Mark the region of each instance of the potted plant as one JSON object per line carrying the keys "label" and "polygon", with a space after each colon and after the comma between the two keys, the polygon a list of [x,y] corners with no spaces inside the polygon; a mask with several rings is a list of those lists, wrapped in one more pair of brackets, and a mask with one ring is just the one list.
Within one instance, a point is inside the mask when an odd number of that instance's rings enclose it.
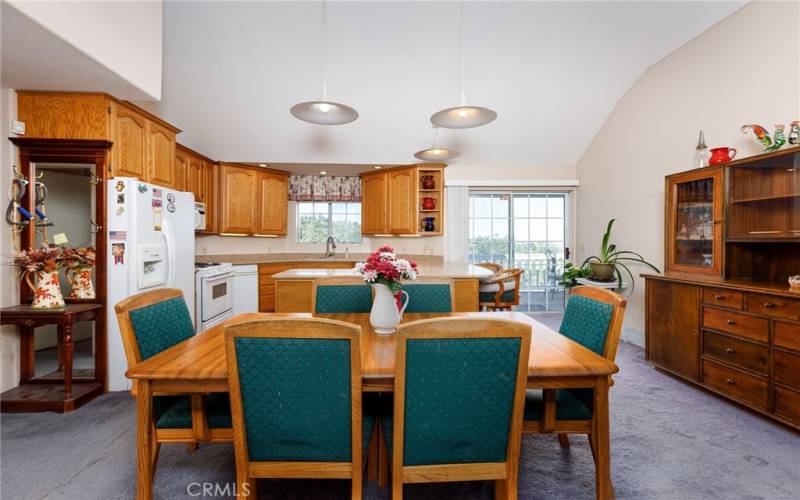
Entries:
{"label": "potted plant", "polygon": [[[408,303],[408,293],[401,291],[401,280],[414,280],[417,276],[418,270],[416,262],[398,258],[391,247],[383,246],[368,256],[366,262],[357,264],[356,268],[366,282],[372,285],[375,292],[370,317],[370,322],[377,334],[388,334],[394,332]],[[405,305],[400,299],[404,293],[406,297]]]}
{"label": "potted plant", "polygon": [[96,252],[94,247],[91,246],[87,247],[65,247],[63,250],[63,259],[66,270],[66,276],[71,286],[69,297],[80,299],[93,299],[96,297],[92,282],[92,270],[96,261]]}
{"label": "potted plant", "polygon": [[[14,256],[13,265],[19,268],[20,278],[25,280],[35,294],[30,308],[39,309],[47,309],[63,307],[65,305],[60,286],[59,271],[63,266],[63,255],[59,247],[42,247],[37,249],[32,248],[19,252]],[[33,283],[32,276],[36,276],[36,284]]]}
{"label": "potted plant", "polygon": [[610,242],[612,228],[616,219],[611,219],[603,236],[599,255],[593,255],[584,260],[580,266],[574,266],[570,263],[565,264],[562,280],[566,287],[569,288],[577,284],[576,278],[587,277],[600,281],[613,281],[615,276],[620,289],[622,285],[622,270],[631,278],[631,287],[634,288],[634,276],[628,266],[633,263],[647,266],[656,272],[660,272],[658,268],[648,262],[638,253],[627,250],[618,250],[615,244]]}

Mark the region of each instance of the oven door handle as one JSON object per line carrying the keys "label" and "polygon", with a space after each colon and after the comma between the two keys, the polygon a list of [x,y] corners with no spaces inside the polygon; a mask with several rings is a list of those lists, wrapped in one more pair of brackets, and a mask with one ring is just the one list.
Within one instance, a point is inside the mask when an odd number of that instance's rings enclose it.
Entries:
{"label": "oven door handle", "polygon": [[209,277],[206,277],[202,278],[205,282],[210,283],[230,278],[232,274],[222,274],[220,275],[213,276]]}

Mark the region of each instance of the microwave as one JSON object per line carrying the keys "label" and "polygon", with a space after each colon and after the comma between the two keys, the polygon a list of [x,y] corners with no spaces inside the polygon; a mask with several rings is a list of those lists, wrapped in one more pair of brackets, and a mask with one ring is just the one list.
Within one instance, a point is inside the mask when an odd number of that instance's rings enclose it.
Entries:
{"label": "microwave", "polygon": [[194,224],[195,231],[202,231],[206,230],[206,204],[202,202],[195,202],[195,226]]}

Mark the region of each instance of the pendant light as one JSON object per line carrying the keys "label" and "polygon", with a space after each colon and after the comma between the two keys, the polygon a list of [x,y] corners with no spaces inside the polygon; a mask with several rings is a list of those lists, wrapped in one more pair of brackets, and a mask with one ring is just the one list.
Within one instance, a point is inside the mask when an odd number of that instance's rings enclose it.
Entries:
{"label": "pendant light", "polygon": [[446,128],[457,129],[469,128],[481,126],[489,123],[497,118],[497,113],[489,108],[478,106],[472,106],[467,104],[465,92],[465,69],[463,11],[463,0],[460,4],[460,40],[461,62],[461,98],[459,106],[444,109],[433,114],[430,119],[435,126]]}
{"label": "pendant light", "polygon": [[425,161],[438,161],[440,162],[452,160],[459,157],[460,153],[458,151],[442,147],[438,144],[438,127],[434,126],[434,142],[431,148],[419,151],[414,154],[415,158]]}
{"label": "pendant light", "polygon": [[290,108],[290,113],[299,120],[321,125],[337,125],[349,123],[355,121],[359,116],[357,111],[351,107],[343,104],[328,100],[327,91],[327,55],[326,4],[323,0],[322,7],[322,94],[319,100],[303,102],[296,104]]}

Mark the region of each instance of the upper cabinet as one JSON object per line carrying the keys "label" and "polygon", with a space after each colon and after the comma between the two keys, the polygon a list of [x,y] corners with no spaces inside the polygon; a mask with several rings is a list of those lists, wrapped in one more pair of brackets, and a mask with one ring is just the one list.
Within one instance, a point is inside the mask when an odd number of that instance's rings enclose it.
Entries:
{"label": "upper cabinet", "polygon": [[133,177],[169,188],[177,189],[181,187],[180,179],[184,177],[176,168],[176,135],[180,130],[155,116],[132,104],[100,93],[17,91],[17,118],[26,123],[26,137],[39,138],[108,140],[113,143],[111,154],[110,177]]}
{"label": "upper cabinet", "polygon": [[227,163],[221,163],[219,171],[219,233],[224,234],[274,236],[285,235],[287,231],[288,189],[288,173],[246,165]]}
{"label": "upper cabinet", "polygon": [[190,152],[177,146],[176,148],[175,159],[175,163],[174,163],[176,179],[175,185],[175,189],[181,191],[189,191],[186,185]]}
{"label": "upper cabinet", "polygon": [[203,160],[197,155],[194,154],[189,156],[187,173],[186,176],[186,190],[195,193],[195,200],[199,202],[205,202],[206,193],[205,184],[205,179],[203,167]]}
{"label": "upper cabinet", "polygon": [[362,174],[362,235],[422,235],[426,236],[443,234],[443,209],[442,204],[444,199],[442,186],[444,165],[420,165],[393,168],[382,171]]}
{"label": "upper cabinet", "polygon": [[203,188],[203,201],[206,205],[206,229],[201,232],[208,233],[216,233],[218,232],[219,182],[219,169],[216,162],[204,160],[202,162],[202,174],[204,179]]}
{"label": "upper cabinet", "polygon": [[667,213],[666,268],[671,271],[689,272],[720,275],[722,271],[722,256],[723,172],[722,167],[708,167],[666,177],[666,194]]}
{"label": "upper cabinet", "polygon": [[205,203],[205,210],[206,228],[197,232],[207,234],[213,234],[217,232],[218,216],[216,189],[218,184],[217,177],[217,163],[182,145],[177,143],[174,161],[175,165],[176,185],[182,186],[180,190],[194,193],[196,202]]}

